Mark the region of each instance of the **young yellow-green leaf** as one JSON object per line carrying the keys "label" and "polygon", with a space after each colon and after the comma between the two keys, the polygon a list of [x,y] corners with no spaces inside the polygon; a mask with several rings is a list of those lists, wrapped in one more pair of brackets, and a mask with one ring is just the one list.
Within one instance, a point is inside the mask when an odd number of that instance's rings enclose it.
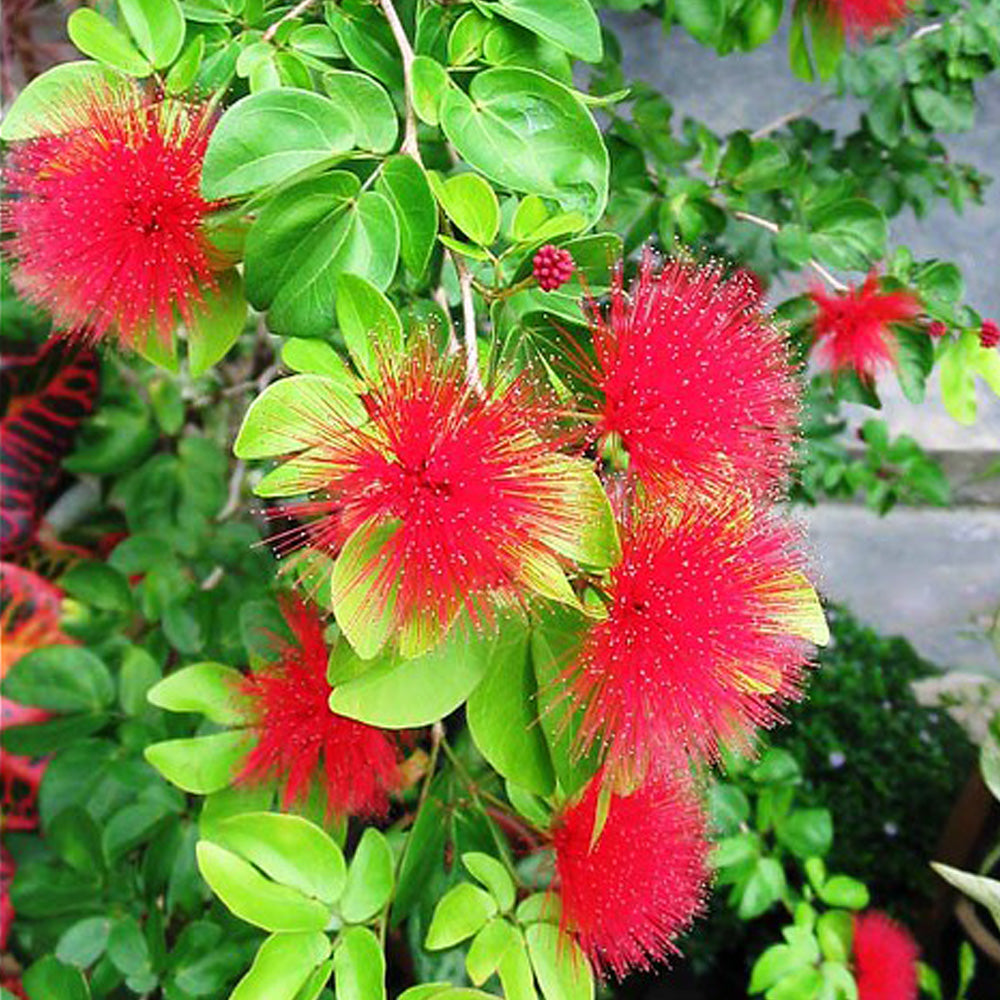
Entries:
{"label": "young yellow-green leaf", "polygon": [[562,934],[558,926],[547,923],[535,923],[525,929],[524,933],[532,966],[545,1000],[593,1000],[595,989],[594,981],[589,962],[580,948],[572,938]]}
{"label": "young yellow-green leaf", "polygon": [[387,297],[367,280],[354,274],[344,273],[337,280],[336,312],[338,324],[351,357],[362,376],[370,382],[374,382],[381,364],[397,355],[403,348],[402,324],[394,307]]}
{"label": "young yellow-green leaf", "polygon": [[435,196],[452,222],[476,244],[487,246],[493,242],[499,229],[500,219],[499,203],[495,192],[488,182],[475,173],[467,172],[442,180],[432,173],[429,177]]}
{"label": "young yellow-green leaf", "polygon": [[576,608],[580,606],[577,596],[567,578],[564,570],[558,559],[549,553],[541,551],[526,555],[517,572],[518,582],[534,594]]}
{"label": "young yellow-green leaf", "polygon": [[50,131],[54,124],[52,114],[56,109],[79,93],[85,93],[90,86],[122,82],[121,78],[100,63],[89,60],[79,60],[56,65],[33,79],[20,91],[0,122],[0,139],[7,141],[23,140]]}
{"label": "young yellow-green leaf", "polygon": [[118,0],[118,5],[132,36],[145,56],[155,68],[160,69],[170,65],[182,51],[185,34],[184,16],[178,0]]}
{"label": "young yellow-green leaf", "polygon": [[243,731],[229,731],[198,737],[170,740],[151,744],[145,748],[144,755],[147,761],[167,779],[185,791],[205,796],[226,787],[232,782],[249,748],[246,735]]}
{"label": "young yellow-green leaf", "polygon": [[947,343],[940,358],[939,373],[942,399],[949,414],[959,423],[969,425],[975,422],[977,407],[975,377],[973,367],[979,347],[977,332],[966,329],[958,339]]}
{"label": "young yellow-green leaf", "polygon": [[306,984],[316,967],[326,959],[332,949],[328,936],[321,931],[273,934],[266,939],[257,952],[250,970],[243,976],[231,993],[229,1000],[297,1000],[301,988]]}
{"label": "young yellow-green leaf", "polygon": [[537,1000],[532,972],[524,937],[520,930],[516,929],[511,945],[499,961],[498,972],[505,1000]]}
{"label": "young yellow-green leaf", "polygon": [[322,430],[362,424],[367,418],[363,405],[355,394],[333,379],[315,375],[296,375],[273,382],[253,401],[246,414],[233,448],[237,457],[247,459],[271,457],[299,452],[322,439]]}
{"label": "young yellow-green leaf", "polygon": [[506,912],[512,909],[515,901],[515,886],[507,869],[498,859],[480,852],[467,852],[462,855],[462,862],[466,868],[493,896],[501,912]]}
{"label": "young yellow-green leaf", "polygon": [[870,897],[867,887],[856,879],[842,875],[834,875],[825,882],[819,890],[820,898],[830,906],[841,907],[852,910],[862,910],[868,905]]}
{"label": "young yellow-green leaf", "polygon": [[238,690],[244,675],[232,668],[213,661],[193,664],[173,672],[158,682],[148,691],[147,698],[151,704],[171,712],[199,712],[212,721],[224,725],[241,725],[247,720],[239,703]]}
{"label": "young yellow-green leaf", "polygon": [[531,240],[535,231],[545,222],[549,214],[543,200],[538,195],[527,195],[520,202],[515,212],[511,225],[511,232],[515,241],[524,242]]}
{"label": "young yellow-green leaf", "polygon": [[364,923],[376,915],[385,905],[391,896],[394,880],[394,859],[391,847],[383,834],[373,827],[368,827],[364,832],[353,857],[348,871],[346,884],[339,901],[338,910],[345,923]]}
{"label": "young yellow-green leaf", "polygon": [[496,970],[508,950],[516,945],[517,932],[513,925],[501,917],[494,917],[487,922],[474,938],[466,957],[466,969],[470,978],[475,985],[482,985]]}
{"label": "young yellow-green leaf", "polygon": [[853,917],[847,910],[830,910],[822,914],[817,921],[816,934],[818,943],[824,958],[832,961],[847,962],[851,952]]}
{"label": "young yellow-green leaf", "polygon": [[104,65],[112,67],[130,76],[145,77],[153,73],[153,67],[135,48],[125,34],[103,16],[90,8],[83,7],[73,11],[67,22],[67,31],[72,42],[81,51]]}
{"label": "young yellow-green leaf", "polygon": [[430,950],[439,950],[451,947],[476,934],[490,918],[497,914],[497,904],[492,895],[470,883],[462,882],[450,889],[437,903],[425,941],[425,947]]}
{"label": "young yellow-green leaf", "polygon": [[330,698],[330,707],[334,712],[382,728],[405,729],[426,725],[445,717],[461,705],[480,682],[494,653],[495,643],[458,622],[444,640],[427,653],[411,659],[401,659],[386,653],[373,668],[356,679],[335,688]]}
{"label": "young yellow-green leaf", "polygon": [[211,888],[233,914],[249,923],[272,932],[309,931],[323,931],[331,917],[329,909],[321,903],[290,887],[276,884],[263,876],[250,864],[235,854],[215,844],[202,840],[195,846],[199,870]]}
{"label": "young yellow-green leaf", "polygon": [[334,953],[334,975],[337,1000],[385,1000],[385,958],[379,941],[368,928],[354,926],[347,929],[340,935]]}
{"label": "young yellow-green leaf", "polygon": [[192,310],[192,321],[188,330],[188,352],[191,374],[196,377],[202,374],[224,357],[243,331],[247,316],[247,303],[244,295],[242,277],[234,267],[215,276],[216,287],[204,289],[202,301],[195,304]]}
{"label": "young yellow-green leaf", "polygon": [[363,387],[351,372],[342,358],[330,344],[320,340],[300,338],[288,338],[282,346],[281,359],[283,365],[295,372],[321,375],[339,382],[347,389],[353,393],[361,391]]}
{"label": "young yellow-green leaf", "polygon": [[299,816],[268,812],[255,812],[236,815],[218,822],[214,829],[213,841],[251,862],[278,883],[297,889],[306,895],[331,905],[338,900],[346,884],[346,865],[340,847],[318,826]]}

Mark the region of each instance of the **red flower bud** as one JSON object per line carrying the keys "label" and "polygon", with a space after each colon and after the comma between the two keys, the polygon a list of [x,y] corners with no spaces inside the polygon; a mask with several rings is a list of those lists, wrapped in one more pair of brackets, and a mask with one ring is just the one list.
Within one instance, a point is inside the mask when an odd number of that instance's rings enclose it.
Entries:
{"label": "red flower bud", "polygon": [[981,326],[979,335],[981,346],[985,348],[993,348],[1000,345],[1000,328],[994,320],[984,320]]}
{"label": "red flower bud", "polygon": [[573,259],[569,251],[551,244],[546,244],[539,249],[535,255],[533,262],[533,274],[540,288],[546,292],[556,290],[569,280],[575,268]]}
{"label": "red flower bud", "polygon": [[931,338],[938,339],[946,336],[948,329],[947,325],[943,321],[935,320],[928,326],[927,333]]}

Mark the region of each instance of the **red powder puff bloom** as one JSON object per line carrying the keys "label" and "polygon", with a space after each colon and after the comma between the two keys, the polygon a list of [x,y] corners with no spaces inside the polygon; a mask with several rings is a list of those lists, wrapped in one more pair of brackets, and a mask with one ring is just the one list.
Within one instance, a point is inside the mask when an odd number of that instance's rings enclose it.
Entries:
{"label": "red powder puff bloom", "polygon": [[90,340],[113,336],[132,348],[153,332],[166,342],[179,317],[188,322],[212,278],[203,221],[211,207],[199,194],[199,179],[209,134],[209,112],[203,107],[147,96],[134,86],[101,84],[77,91],[47,113],[51,133],[12,144],[4,174],[8,200],[4,208],[4,229],[13,233],[4,250],[14,261],[14,284],[29,300],[51,312],[55,327]]}
{"label": "red powder puff bloom", "polygon": [[283,603],[284,616],[295,638],[291,642],[275,638],[276,660],[244,677],[239,692],[251,720],[250,726],[255,742],[236,781],[251,785],[274,780],[281,788],[284,807],[307,798],[314,780],[325,795],[330,814],[380,817],[388,811],[388,793],[400,787],[399,745],[394,734],[333,713],[327,704],[332,690],[327,680],[328,649],[323,636],[323,623],[309,607],[293,598]]}
{"label": "red powder puff bloom", "polygon": [[891,362],[895,354],[895,343],[890,324],[912,322],[921,311],[919,300],[909,291],[880,292],[877,273],[871,272],[860,288],[853,286],[842,292],[827,294],[823,288],[814,288],[809,294],[819,309],[814,324],[817,341],[817,352],[822,363],[836,373],[852,369],[861,378],[874,378],[880,368]]}
{"label": "red powder puff bloom", "polygon": [[780,720],[776,705],[797,695],[811,641],[826,642],[826,621],[804,574],[798,531],[777,517],[732,499],[716,502],[686,502],[673,513],[661,511],[638,516],[625,533],[623,559],[610,573],[607,618],[591,626],[563,676],[576,704],[584,706],[577,740],[582,751],[598,740],[608,747],[608,764],[615,773],[642,774],[651,761],[691,755],[698,759],[715,759],[721,744],[749,745],[753,729]]}
{"label": "red powder puff bloom", "polygon": [[757,284],[741,274],[727,278],[720,266],[670,261],[657,273],[652,253],[645,254],[638,279],[626,293],[619,274],[611,293],[610,311],[604,315],[593,305],[591,313],[596,364],[590,363],[589,377],[600,395],[595,427],[598,440],[619,439],[628,454],[630,472],[653,494],[667,494],[682,482],[708,492],[727,487],[735,480],[757,492],[771,487],[785,477],[792,457],[799,390],[787,354],[782,334],[763,316]]}
{"label": "red powder puff bloom", "polygon": [[853,926],[853,969],[858,988],[859,1000],[916,1000],[918,993],[918,946],[906,930],[883,913],[876,911],[869,911],[854,917]]}
{"label": "red powder puff bloom", "polygon": [[869,38],[880,29],[892,27],[906,16],[908,4],[906,0],[816,0],[820,11],[827,20],[840,27],[848,36],[855,38],[859,36]]}
{"label": "red powder puff bloom", "polygon": [[707,863],[708,843],[704,816],[689,783],[652,774],[636,791],[624,796],[612,791],[605,821],[595,839],[593,835],[603,776],[599,774],[590,782],[579,801],[558,813],[553,822],[552,839],[556,857],[556,887],[561,903],[561,926],[575,937],[593,964],[622,978],[630,970],[647,968],[654,962],[679,953],[674,941],[702,910],[709,878]]}
{"label": "red powder puff bloom", "polygon": [[587,529],[598,517],[610,521],[607,501],[588,463],[559,454],[548,434],[556,415],[522,378],[479,395],[468,384],[460,358],[436,359],[425,343],[394,364],[387,364],[364,402],[354,399],[354,417],[344,415],[351,407],[318,389],[310,401],[301,396],[294,417],[301,454],[278,468],[256,491],[261,495],[319,494],[321,499],[300,506],[299,511],[322,515],[308,530],[314,547],[340,553],[332,578],[333,608],[341,627],[361,655],[373,655],[389,636],[398,634],[404,655],[411,656],[435,646],[463,608],[473,624],[492,624],[496,606],[516,605],[532,593],[573,601],[560,560],[586,554]]}

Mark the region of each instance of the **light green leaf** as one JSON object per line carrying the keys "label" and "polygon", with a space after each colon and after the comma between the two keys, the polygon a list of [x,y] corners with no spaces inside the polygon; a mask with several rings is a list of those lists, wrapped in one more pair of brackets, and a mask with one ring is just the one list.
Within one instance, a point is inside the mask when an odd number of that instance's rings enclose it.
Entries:
{"label": "light green leaf", "polygon": [[301,451],[318,442],[317,430],[359,425],[365,421],[366,415],[360,400],[348,389],[333,379],[324,376],[303,374],[281,379],[271,384],[252,403],[245,416],[233,449],[237,457],[247,459],[264,458]]}
{"label": "light green leaf", "polygon": [[206,198],[217,199],[240,196],[279,183],[308,168],[335,162],[354,145],[355,135],[350,115],[330,100],[315,93],[294,88],[281,88],[250,95],[238,101],[227,110],[213,130],[203,164],[202,191]]}
{"label": "light green leaf", "polygon": [[337,70],[324,74],[322,85],[338,108],[351,118],[356,147],[378,153],[386,153],[394,146],[398,133],[398,119],[391,99],[385,89],[371,77],[361,73]]}
{"label": "light green leaf", "polygon": [[843,875],[835,875],[830,878],[819,888],[818,892],[821,899],[830,906],[841,907],[852,910],[862,910],[868,905],[870,897],[867,887],[857,880]]}
{"label": "light green leaf", "polygon": [[603,50],[600,24],[589,0],[559,0],[558,4],[543,0],[497,0],[497,2],[484,5],[512,21],[529,29],[548,41],[587,62],[598,62],[602,58]]}
{"label": "light green leaf", "polygon": [[542,991],[545,1000],[593,1000],[595,988],[590,965],[581,949],[571,937],[561,934],[559,927],[548,923],[535,923],[525,929],[524,933],[532,966]]}
{"label": "light green leaf", "polygon": [[261,945],[250,969],[237,984],[228,1000],[297,1000],[300,990],[310,977],[314,969],[328,957],[332,946],[327,935],[319,931],[271,934]]}
{"label": "light green leaf", "polygon": [[581,211],[591,223],[601,216],[606,203],[608,190],[608,154],[592,116],[569,89],[534,71],[517,68],[495,68],[480,72],[473,78],[468,95],[454,87],[447,91],[440,107],[441,125],[448,139],[470,165],[494,182],[517,191],[553,198],[568,210]]}
{"label": "light green leaf", "polygon": [[341,383],[348,390],[354,393],[362,388],[360,383],[350,371],[342,358],[330,344],[316,339],[287,338],[281,349],[281,361],[284,366],[296,372],[320,375]]}
{"label": "light green leaf", "polygon": [[147,59],[158,69],[169,66],[180,53],[184,42],[185,30],[184,16],[178,0],[118,0],[118,4],[129,30]]}
{"label": "light green leaf", "polygon": [[944,348],[939,364],[939,375],[942,399],[950,416],[961,424],[970,425],[975,422],[977,409],[975,377],[973,368],[979,346],[977,332],[966,329],[957,340],[950,341]]}
{"label": "light green leaf", "polygon": [[725,0],[675,0],[673,8],[677,19],[686,30],[698,41],[711,46],[716,43],[726,23],[727,11]]}
{"label": "light green leaf", "polygon": [[404,265],[416,279],[422,278],[430,261],[438,225],[438,211],[426,176],[421,166],[410,156],[401,154],[389,158],[384,162],[375,186],[377,191],[389,201],[397,217],[400,234],[400,255]]}
{"label": "light green leaf", "polygon": [[231,852],[215,844],[202,840],[195,846],[199,870],[211,888],[233,914],[249,923],[269,931],[323,931],[330,919],[330,911],[326,906],[290,887],[277,884],[264,877],[250,864]]}
{"label": "light green leaf", "polygon": [[448,74],[444,67],[434,59],[423,55],[417,55],[412,65],[413,87],[413,103],[416,114],[424,123],[436,127],[439,123],[440,105],[450,86]]}
{"label": "light green leaf", "polygon": [[379,942],[371,930],[363,927],[350,927],[340,935],[334,953],[334,974],[337,1000],[385,1000],[385,959]]}
{"label": "light green leaf", "polygon": [[345,861],[339,846],[318,826],[299,816],[267,812],[252,812],[239,814],[218,822],[214,828],[213,841],[251,862],[278,883],[297,889],[304,894],[331,905],[337,901],[343,891],[347,878]]}
{"label": "light green leaf", "polygon": [[440,181],[435,174],[429,175],[434,193],[445,212],[458,228],[477,244],[487,247],[496,238],[500,222],[500,209],[496,194],[488,182],[475,173],[467,172]]}
{"label": "light green leaf", "polygon": [[515,900],[515,887],[507,868],[493,856],[479,852],[467,852],[462,855],[462,862],[466,868],[493,896],[501,912],[507,912],[513,908]]}
{"label": "light green leaf", "polygon": [[248,749],[247,736],[240,730],[197,737],[171,740],[151,744],[145,748],[144,755],[147,761],[167,779],[185,791],[203,795],[218,791],[231,783]]}
{"label": "light green leaf", "polygon": [[99,63],[87,59],[59,64],[32,79],[18,94],[13,103],[8,107],[0,124],[0,140],[11,141],[26,139],[50,131],[54,126],[53,111],[62,105],[71,102],[76,95],[85,93],[92,87],[116,82],[122,84],[121,78]]}
{"label": "light green leaf", "polygon": [[188,354],[191,374],[196,377],[204,373],[213,365],[222,359],[243,332],[247,316],[247,304],[244,296],[242,277],[234,267],[215,276],[216,288],[204,288],[202,301],[194,304],[192,319],[188,332]]}
{"label": "light green leaf", "polygon": [[511,945],[501,958],[498,968],[498,972],[505,1000],[538,1000],[534,987],[534,979],[523,934],[515,928],[515,934]]}
{"label": "light green leaf", "polygon": [[73,11],[67,22],[67,31],[72,42],[83,53],[130,76],[145,77],[153,73],[153,67],[134,47],[126,35],[103,16],[94,10],[84,7]]}
{"label": "light green leaf", "polygon": [[529,634],[523,629],[510,629],[498,644],[485,677],[469,698],[467,716],[470,732],[480,752],[501,775],[540,795],[549,795],[553,790],[555,777],[543,731],[538,719],[537,688],[529,650]]}
{"label": "light green leaf", "polygon": [[147,696],[150,703],[165,710],[175,712],[199,712],[212,721],[224,725],[241,725],[247,720],[239,704],[238,691],[244,675],[230,667],[214,662],[203,662],[190,665],[174,672],[161,680],[150,689]]}
{"label": "light green leaf", "polygon": [[403,333],[401,321],[392,303],[378,288],[360,276],[344,273],[337,280],[336,312],[338,324],[351,357],[360,373],[370,382],[374,382],[382,365],[399,354],[403,347]]}
{"label": "light green leaf", "polygon": [[495,972],[507,951],[516,944],[517,932],[511,923],[500,917],[494,917],[487,922],[476,935],[468,951],[466,958],[466,969],[470,978],[475,985],[481,985]]}
{"label": "light green leaf", "polygon": [[367,827],[364,832],[353,857],[348,871],[346,885],[339,901],[338,909],[345,922],[358,924],[366,922],[377,914],[385,905],[391,896],[394,882],[394,859],[391,847],[383,834],[372,827]]}
{"label": "light green leaf", "polygon": [[490,918],[496,915],[498,907],[492,895],[470,883],[462,882],[450,889],[437,903],[425,941],[425,947],[429,950],[439,950],[451,947],[476,934]]}

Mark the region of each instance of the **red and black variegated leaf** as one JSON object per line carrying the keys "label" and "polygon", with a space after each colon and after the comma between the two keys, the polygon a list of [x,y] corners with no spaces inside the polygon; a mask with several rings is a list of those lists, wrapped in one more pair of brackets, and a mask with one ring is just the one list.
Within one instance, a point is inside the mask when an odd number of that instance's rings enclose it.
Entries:
{"label": "red and black variegated leaf", "polygon": [[0,671],[0,677],[22,656],[35,649],[55,643],[65,643],[69,640],[62,632],[59,625],[62,597],[61,589],[36,573],[10,562],[0,562],[0,641],[3,647],[3,656]]}
{"label": "red and black variegated leaf", "polygon": [[99,393],[99,360],[93,349],[51,340],[28,353],[5,350],[0,358],[0,482],[0,554],[6,555],[30,544],[41,516],[45,497],[59,477],[61,461],[72,448],[80,422],[93,411]]}

